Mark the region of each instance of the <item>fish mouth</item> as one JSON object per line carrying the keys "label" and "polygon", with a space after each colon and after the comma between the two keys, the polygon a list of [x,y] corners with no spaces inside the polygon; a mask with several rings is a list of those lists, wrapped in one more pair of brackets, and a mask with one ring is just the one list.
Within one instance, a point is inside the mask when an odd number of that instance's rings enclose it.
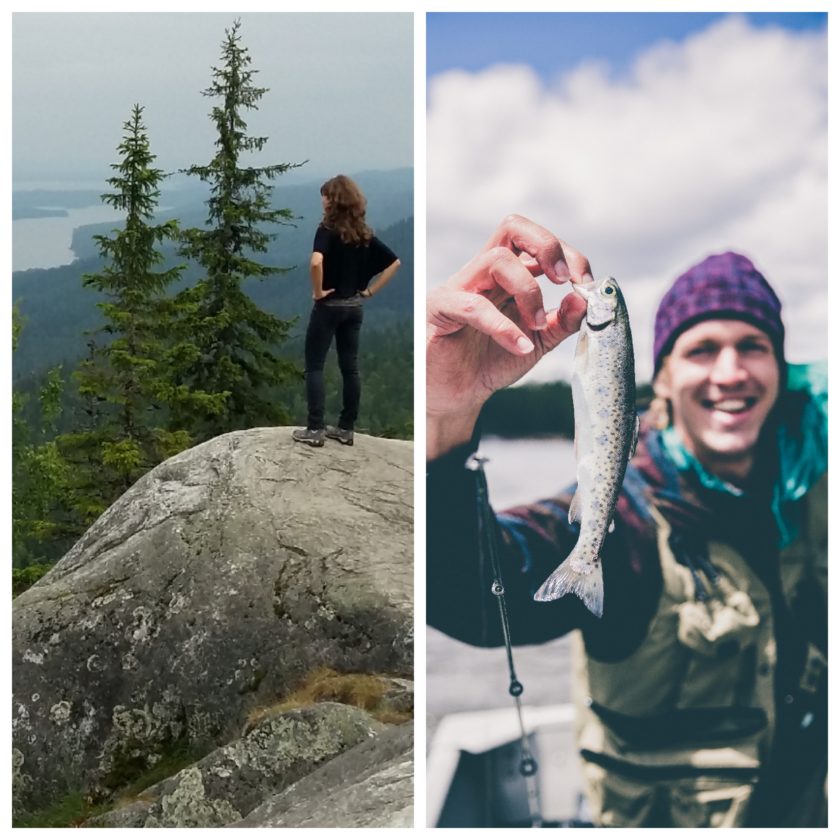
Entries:
{"label": "fish mouth", "polygon": [[597,281],[593,280],[589,282],[572,282],[571,287],[573,292],[586,301],[588,301],[591,293],[593,292],[597,285]]}

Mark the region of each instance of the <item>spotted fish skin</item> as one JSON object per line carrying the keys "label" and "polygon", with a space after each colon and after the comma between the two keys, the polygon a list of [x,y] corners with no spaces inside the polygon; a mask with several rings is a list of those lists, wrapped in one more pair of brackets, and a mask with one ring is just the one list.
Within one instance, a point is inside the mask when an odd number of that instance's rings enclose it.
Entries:
{"label": "spotted fish skin", "polygon": [[612,530],[612,520],[628,462],[634,451],[638,434],[638,419],[635,409],[635,376],[632,340],[625,300],[613,277],[576,286],[572,289],[587,300],[587,311],[580,330],[572,379],[575,426],[575,446],[577,466],[577,489],[569,510],[569,522],[580,522],[579,538],[572,552],[541,586],[533,598],[537,601],[551,601],[571,592],[577,595],[592,613],[599,617],[603,615],[603,577],[600,553],[607,533]]}

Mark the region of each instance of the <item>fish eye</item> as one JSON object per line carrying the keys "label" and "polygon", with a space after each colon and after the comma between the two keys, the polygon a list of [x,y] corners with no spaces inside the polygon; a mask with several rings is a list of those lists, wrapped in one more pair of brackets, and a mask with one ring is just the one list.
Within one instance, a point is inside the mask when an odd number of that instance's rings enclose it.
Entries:
{"label": "fish eye", "polygon": [[615,287],[611,285],[606,285],[603,290],[605,295],[611,295],[615,294]]}

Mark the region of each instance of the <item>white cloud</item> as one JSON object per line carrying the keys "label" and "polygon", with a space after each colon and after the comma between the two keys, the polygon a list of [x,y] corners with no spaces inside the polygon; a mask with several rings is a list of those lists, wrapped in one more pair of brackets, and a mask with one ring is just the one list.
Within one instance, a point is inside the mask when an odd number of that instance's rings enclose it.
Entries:
{"label": "white cloud", "polygon": [[[826,356],[827,269],[827,46],[824,33],[795,33],[777,29],[754,29],[743,17],[730,16],[681,43],[659,43],[640,56],[626,78],[614,79],[604,65],[584,65],[547,87],[528,66],[497,66],[479,73],[449,72],[430,81],[427,121],[428,187],[428,271],[431,285],[442,281],[477,251],[503,216],[514,211],[540,222],[589,256],[596,275],[613,274],[629,299],[640,379],[650,377],[653,316],[660,296],[679,273],[709,254],[733,249],[750,256],[780,294],[788,333],[788,357],[795,362]],[[569,373],[573,348],[562,347],[539,365],[531,379],[550,379]],[[550,289],[550,302],[555,305],[559,294]]]}

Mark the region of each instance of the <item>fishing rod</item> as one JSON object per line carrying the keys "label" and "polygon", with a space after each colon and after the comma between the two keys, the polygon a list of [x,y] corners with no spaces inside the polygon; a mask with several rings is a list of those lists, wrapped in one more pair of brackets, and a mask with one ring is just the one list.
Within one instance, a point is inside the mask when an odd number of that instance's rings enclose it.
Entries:
{"label": "fishing rod", "polygon": [[508,614],[499,560],[494,521],[491,512],[484,464],[490,459],[475,453],[468,460],[466,466],[476,474],[476,498],[478,527],[479,561],[482,571],[489,564],[493,578],[490,590],[497,602],[506,652],[509,676],[508,691],[514,701],[519,726],[521,756],[518,769],[525,782],[531,828],[540,828],[543,824],[536,777],[538,765],[532,753],[530,742],[524,723],[521,699],[524,692],[524,686],[516,675]]}

